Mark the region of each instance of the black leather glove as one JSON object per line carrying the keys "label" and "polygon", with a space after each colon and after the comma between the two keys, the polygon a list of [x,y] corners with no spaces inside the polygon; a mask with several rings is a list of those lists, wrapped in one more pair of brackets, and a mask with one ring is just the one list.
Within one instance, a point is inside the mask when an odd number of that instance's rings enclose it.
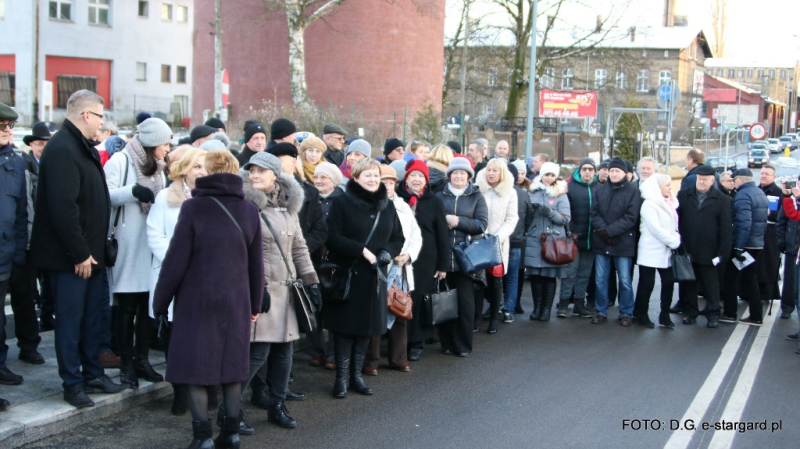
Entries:
{"label": "black leather glove", "polygon": [[377,260],[377,264],[380,266],[385,266],[389,265],[392,261],[392,259],[390,255],[387,251],[383,250],[381,250],[378,255]]}
{"label": "black leather glove", "polygon": [[606,241],[610,240],[609,239],[609,235],[606,229],[604,228],[602,228],[596,231],[600,237]]}
{"label": "black leather glove", "polygon": [[785,253],[786,251],[786,246],[785,242],[782,242],[778,244],[778,248],[780,253]]}
{"label": "black leather glove", "polygon": [[322,309],[322,301],[321,292],[319,288],[318,284],[310,284],[308,288],[309,299],[311,303],[316,309],[317,312],[320,312]]}
{"label": "black leather glove", "polygon": [[136,184],[132,185],[132,194],[139,202],[144,203],[151,203],[155,201],[155,196],[152,190],[146,187]]}
{"label": "black leather glove", "polygon": [[271,305],[271,298],[269,293],[266,287],[265,287],[263,292],[262,299],[262,306],[261,313],[268,313],[270,309]]}
{"label": "black leather glove", "polygon": [[532,207],[533,211],[537,211],[542,205],[543,204],[537,203],[532,203]]}
{"label": "black leather glove", "polygon": [[610,237],[605,241],[609,244],[607,245],[613,246],[617,244],[617,238],[615,237]]}
{"label": "black leather glove", "polygon": [[744,262],[747,258],[743,255],[744,251],[743,249],[735,248],[733,250],[733,256],[736,260],[740,262]]}
{"label": "black leather glove", "polygon": [[543,216],[548,217],[552,215],[553,211],[553,209],[547,206],[542,205],[539,210]]}
{"label": "black leather glove", "polygon": [[170,324],[169,323],[167,314],[159,313],[154,313],[154,318],[156,322],[157,330],[157,338],[163,342],[165,342],[169,338],[168,336]]}

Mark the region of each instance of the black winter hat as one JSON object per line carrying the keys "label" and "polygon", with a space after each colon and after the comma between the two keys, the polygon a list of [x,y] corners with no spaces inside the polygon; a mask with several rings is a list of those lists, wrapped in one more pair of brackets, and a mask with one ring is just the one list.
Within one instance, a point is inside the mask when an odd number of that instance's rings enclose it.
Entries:
{"label": "black winter hat", "polygon": [[626,172],[627,169],[627,162],[622,159],[618,157],[613,157],[609,162],[609,169],[616,168]]}
{"label": "black winter hat", "polygon": [[211,135],[217,132],[216,128],[206,125],[198,125],[192,129],[190,133],[191,143],[193,143],[200,139]]}
{"label": "black winter hat", "polygon": [[286,142],[280,142],[268,148],[267,152],[277,157],[287,155],[296,158],[298,157],[298,152],[297,148],[293,144]]}
{"label": "black winter hat", "polygon": [[508,169],[511,175],[513,180],[515,185],[518,178],[519,174],[517,167],[512,164],[508,164]]}
{"label": "black winter hat", "polygon": [[625,171],[627,172],[625,173],[634,173],[634,168],[633,164],[629,161],[625,161],[626,167]]}
{"label": "black winter hat", "polygon": [[705,165],[699,165],[695,171],[696,174],[704,176],[715,175],[716,173],[715,169],[712,166],[703,164]]}
{"label": "black winter hat", "polygon": [[403,142],[396,138],[389,138],[385,140],[383,148],[383,154],[387,156],[395,149],[398,147],[404,147]]}
{"label": "black winter hat", "polygon": [[249,127],[253,125],[258,125],[263,127],[263,125],[260,121],[253,119],[249,119],[245,121],[243,126],[243,130],[245,130]]}
{"label": "black winter hat", "polygon": [[43,122],[38,122],[33,125],[30,135],[23,136],[23,142],[29,146],[31,142],[38,140],[48,141],[52,137],[49,129],[47,123]]}
{"label": "black winter hat", "polygon": [[226,126],[222,120],[216,117],[211,117],[203,124],[210,127],[211,127],[215,129],[221,129],[226,130]]}
{"label": "black winter hat", "polygon": [[463,150],[461,145],[459,142],[451,140],[446,143],[447,146],[452,149],[454,153],[459,154],[461,154]]}
{"label": "black winter hat", "polygon": [[289,120],[284,118],[279,118],[272,122],[270,129],[270,139],[275,140],[284,138],[292,134],[297,132],[295,124]]}
{"label": "black winter hat", "polygon": [[593,158],[587,157],[582,159],[581,160],[578,166],[579,169],[585,165],[590,165],[594,168],[597,169],[596,163],[595,162]]}
{"label": "black winter hat", "polygon": [[602,161],[597,167],[597,170],[608,169],[610,164],[609,160],[604,160],[606,161]]}
{"label": "black winter hat", "polygon": [[266,132],[263,126],[259,122],[253,121],[254,123],[250,124],[249,126],[245,127],[244,142],[247,143],[255,134],[260,133],[264,134],[266,139]]}

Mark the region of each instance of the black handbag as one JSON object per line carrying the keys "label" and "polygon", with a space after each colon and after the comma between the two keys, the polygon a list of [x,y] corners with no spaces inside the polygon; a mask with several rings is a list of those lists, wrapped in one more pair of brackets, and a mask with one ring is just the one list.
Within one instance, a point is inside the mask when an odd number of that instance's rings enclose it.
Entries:
{"label": "black handbag", "polygon": [[[332,302],[346,302],[349,298],[350,286],[354,268],[358,259],[348,268],[330,261],[327,256],[331,253],[328,252],[318,271],[318,275],[320,282],[320,287],[323,299]],[[371,239],[377,227],[381,212],[379,210],[371,230],[364,244],[365,248]]]}
{"label": "black handbag", "polygon": [[675,283],[676,282],[695,281],[696,279],[691,260],[691,257],[684,249],[681,254],[682,247],[677,250],[673,250],[671,257],[671,267]]}
{"label": "black handbag", "polygon": [[[294,305],[296,319],[297,319],[299,332],[309,333],[317,328],[316,314],[317,309],[310,299],[310,297],[302,281],[292,278],[290,282]],[[288,259],[279,242],[277,234],[274,230],[263,211],[260,215],[266,224],[274,239],[288,272],[291,278],[292,271]]]}
{"label": "black handbag", "polygon": [[[107,237],[105,252],[106,266],[111,268],[115,265],[119,249],[119,245],[117,239],[115,237],[119,221],[121,211],[124,205],[119,205],[117,209],[114,222],[110,236]],[[122,187],[126,186],[127,179],[128,175],[129,165],[126,160],[125,170]]]}
{"label": "black handbag", "polygon": [[468,273],[493,267],[503,263],[502,254],[499,238],[498,236],[486,234],[483,226],[479,224],[483,232],[482,238],[472,239],[456,244],[453,250],[456,259],[462,272]]}
{"label": "black handbag", "polygon": [[435,326],[458,318],[458,301],[456,289],[450,289],[445,280],[445,290],[441,290],[441,281],[435,281],[436,291],[424,296],[423,301],[424,322],[425,326]]}

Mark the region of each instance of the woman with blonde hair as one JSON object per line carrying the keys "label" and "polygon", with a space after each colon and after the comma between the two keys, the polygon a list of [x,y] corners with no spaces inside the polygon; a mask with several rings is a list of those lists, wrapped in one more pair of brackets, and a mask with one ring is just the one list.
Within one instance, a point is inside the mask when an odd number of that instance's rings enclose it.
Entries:
{"label": "woman with blonde hair", "polygon": [[434,192],[438,192],[442,190],[448,181],[445,176],[446,170],[453,158],[453,151],[448,145],[440,144],[434,147],[429,154],[427,162],[429,171],[429,188]]}
{"label": "woman with blonde hair", "polygon": [[324,141],[317,137],[312,136],[303,140],[298,149],[300,154],[299,160],[302,167],[302,172],[306,181],[313,182],[315,170],[317,166],[325,161],[322,155],[326,151],[327,147]]}

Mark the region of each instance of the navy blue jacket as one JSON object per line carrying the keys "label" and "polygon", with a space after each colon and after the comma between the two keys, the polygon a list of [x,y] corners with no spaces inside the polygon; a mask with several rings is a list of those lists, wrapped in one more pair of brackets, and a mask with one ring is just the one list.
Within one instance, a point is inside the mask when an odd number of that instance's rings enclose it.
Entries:
{"label": "navy blue jacket", "polygon": [[732,212],[733,232],[733,247],[741,249],[748,248],[763,248],[769,210],[769,204],[766,195],[752,182],[743,183],[737,190],[737,194],[733,202]]}
{"label": "navy blue jacket", "polygon": [[[592,225],[592,249],[595,253],[610,256],[634,257],[636,250],[636,237],[641,201],[639,190],[636,184],[623,179],[620,183],[614,184],[610,182],[596,184],[594,188],[594,202],[591,215]],[[616,245],[610,245],[596,232],[604,227],[610,236],[616,238]]]}
{"label": "navy blue jacket", "polygon": [[0,185],[3,189],[0,193],[0,274],[11,272],[13,262],[24,263],[28,236],[27,219],[27,197],[25,173],[25,161],[15,153],[13,147],[9,144],[0,148]]}
{"label": "navy blue jacket", "polygon": [[776,224],[778,247],[780,251],[794,257],[797,253],[800,246],[800,232],[798,232],[798,222],[789,219],[786,215],[782,207],[781,207],[778,213],[777,226]]}

